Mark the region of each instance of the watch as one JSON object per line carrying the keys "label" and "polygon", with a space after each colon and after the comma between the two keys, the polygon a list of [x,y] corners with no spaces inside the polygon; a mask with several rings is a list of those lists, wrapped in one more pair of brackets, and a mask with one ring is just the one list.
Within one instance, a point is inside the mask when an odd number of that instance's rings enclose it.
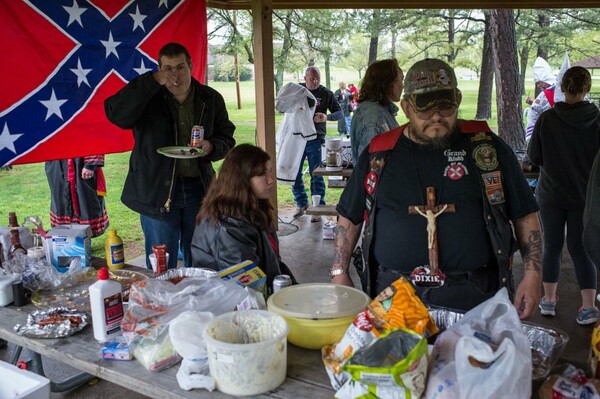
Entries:
{"label": "watch", "polygon": [[331,278],[332,278],[339,275],[345,274],[349,274],[347,269],[334,269],[332,271],[331,269],[329,273],[330,277]]}

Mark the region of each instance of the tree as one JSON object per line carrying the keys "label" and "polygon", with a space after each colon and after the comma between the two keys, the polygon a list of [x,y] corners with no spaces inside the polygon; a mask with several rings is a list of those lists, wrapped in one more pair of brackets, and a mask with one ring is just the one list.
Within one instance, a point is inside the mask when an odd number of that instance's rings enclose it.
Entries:
{"label": "tree", "polygon": [[513,10],[504,9],[490,11],[490,31],[495,57],[496,92],[498,119],[498,134],[514,149],[524,149],[524,130],[522,120],[522,112],[517,60],[516,38],[514,16]]}
{"label": "tree", "polygon": [[494,54],[491,34],[490,31],[490,14],[487,10],[484,14],[485,24],[481,62],[481,69],[477,103],[476,119],[490,119],[492,116],[492,92],[494,73]]}

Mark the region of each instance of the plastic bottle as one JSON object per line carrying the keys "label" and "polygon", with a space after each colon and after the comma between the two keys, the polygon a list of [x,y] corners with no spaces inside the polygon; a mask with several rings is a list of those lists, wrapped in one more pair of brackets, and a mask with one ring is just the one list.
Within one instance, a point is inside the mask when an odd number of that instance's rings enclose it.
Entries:
{"label": "plastic bottle", "polygon": [[123,242],[121,238],[117,235],[117,230],[111,229],[105,243],[106,258],[106,262],[109,269],[121,269],[124,265],[124,251]]}
{"label": "plastic bottle", "polygon": [[109,279],[109,272],[107,268],[103,266],[98,272],[98,281],[93,284],[89,287],[89,294],[93,326],[94,338],[101,342],[105,342],[121,333],[121,328],[120,324],[124,314],[122,295],[122,288],[120,283]]}

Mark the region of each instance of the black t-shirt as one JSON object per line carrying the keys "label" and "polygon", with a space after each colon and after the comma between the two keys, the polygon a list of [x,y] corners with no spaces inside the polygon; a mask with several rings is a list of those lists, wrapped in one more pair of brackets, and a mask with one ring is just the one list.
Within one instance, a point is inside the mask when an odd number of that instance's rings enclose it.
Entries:
{"label": "black t-shirt", "polygon": [[[323,113],[327,115],[329,109],[329,113],[333,113],[341,110],[340,106],[334,96],[334,94],[332,91],[321,85],[320,85],[314,90],[308,90],[315,96],[317,103],[315,113]],[[317,137],[321,138],[325,137],[326,133],[326,122],[320,122],[314,124],[317,131]],[[306,87],[306,83],[300,83],[300,85]]]}
{"label": "black t-shirt", "polygon": [[[466,135],[459,134],[449,149],[435,149],[413,143],[405,136],[401,136],[388,158],[377,188],[372,253],[377,263],[389,269],[410,273],[415,267],[429,264],[427,224],[426,218],[417,214],[409,214],[408,206],[426,205],[426,189],[430,186],[435,187],[437,204],[455,204],[455,213],[445,212],[436,217],[440,269],[444,271],[465,271],[477,269],[485,265],[495,265],[496,261],[483,218],[481,178],[480,172],[471,157]],[[509,218],[513,221],[539,209],[513,152],[503,140],[494,135],[502,171],[504,191]],[[362,222],[365,209],[365,196],[364,181],[368,171],[369,155],[367,149],[360,155],[358,163],[340,199],[336,211],[356,224]]]}

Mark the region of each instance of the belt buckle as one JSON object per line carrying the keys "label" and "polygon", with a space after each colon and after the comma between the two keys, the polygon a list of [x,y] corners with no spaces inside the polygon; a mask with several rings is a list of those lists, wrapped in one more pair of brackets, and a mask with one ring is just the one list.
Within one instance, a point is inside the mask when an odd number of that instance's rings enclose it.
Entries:
{"label": "belt buckle", "polygon": [[428,266],[417,266],[411,273],[409,277],[411,281],[415,286],[431,288],[439,288],[443,286],[445,282],[446,278],[445,274],[440,270],[433,274]]}

